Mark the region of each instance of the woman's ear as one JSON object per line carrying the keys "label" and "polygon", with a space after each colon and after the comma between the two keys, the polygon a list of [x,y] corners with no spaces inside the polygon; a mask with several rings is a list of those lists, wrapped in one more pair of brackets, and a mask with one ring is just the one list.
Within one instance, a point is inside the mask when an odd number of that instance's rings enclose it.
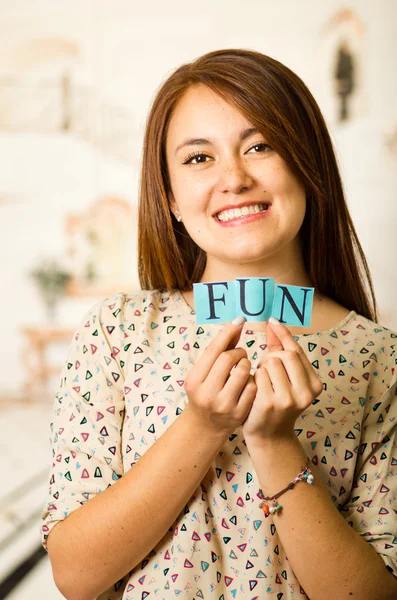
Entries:
{"label": "woman's ear", "polygon": [[177,221],[180,222],[182,221],[182,217],[179,210],[178,209],[177,204],[171,191],[168,198],[169,199],[169,203],[170,209]]}
{"label": "woman's ear", "polygon": [[172,192],[170,191],[168,194],[168,200],[170,209],[173,214],[174,214],[175,218],[177,218],[176,211],[177,209],[177,205]]}

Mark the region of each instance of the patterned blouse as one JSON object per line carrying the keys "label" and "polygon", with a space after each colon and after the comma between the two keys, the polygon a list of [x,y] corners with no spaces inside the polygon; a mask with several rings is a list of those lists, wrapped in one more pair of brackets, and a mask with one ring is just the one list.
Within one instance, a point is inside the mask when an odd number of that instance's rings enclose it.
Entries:
{"label": "patterned blouse", "polygon": [[[44,549],[50,530],[72,512],[114,483],[131,468],[182,412],[187,402],[184,380],[192,367],[223,325],[197,325],[194,312],[179,292],[145,291],[130,294],[120,293],[95,304],[86,314],[72,339],[55,399],[50,427],[51,459],[48,496],[42,512],[41,533]],[[295,432],[327,490],[334,505],[351,527],[379,554],[387,569],[397,578],[397,412],[396,333],[352,312],[332,329],[313,334],[294,336],[321,377],[324,391],[296,421]],[[165,536],[139,564],[100,596],[100,600],[140,600],[148,597],[163,600],[178,597],[194,600],[261,599],[273,594],[277,598],[307,598],[288,561],[272,515],[266,516],[260,508],[259,481],[239,426],[215,457],[206,476]],[[243,329],[240,343],[255,366],[266,350],[266,334]]]}

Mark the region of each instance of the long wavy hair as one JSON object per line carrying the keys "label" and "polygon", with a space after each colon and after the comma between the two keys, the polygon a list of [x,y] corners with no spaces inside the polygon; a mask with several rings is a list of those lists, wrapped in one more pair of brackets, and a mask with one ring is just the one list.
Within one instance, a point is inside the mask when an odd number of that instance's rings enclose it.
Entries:
{"label": "long wavy hair", "polygon": [[313,96],[302,80],[292,71],[277,60],[255,51],[243,49],[224,49],[208,53],[174,71],[158,89],[148,115],[145,130],[139,191],[138,226],[138,267],[141,289],[178,290],[187,291],[192,289],[192,283],[200,281],[206,264],[206,254],[189,236],[183,224],[177,221],[170,210],[169,202],[170,182],[166,162],[165,143],[170,120],[180,99],[194,85],[205,85],[242,113],[250,123],[265,135],[268,142],[304,186],[307,196],[306,212],[300,232],[304,263],[311,281],[316,290],[373,321],[378,321],[378,310],[369,268],[348,209],[334,149],[324,118]]}

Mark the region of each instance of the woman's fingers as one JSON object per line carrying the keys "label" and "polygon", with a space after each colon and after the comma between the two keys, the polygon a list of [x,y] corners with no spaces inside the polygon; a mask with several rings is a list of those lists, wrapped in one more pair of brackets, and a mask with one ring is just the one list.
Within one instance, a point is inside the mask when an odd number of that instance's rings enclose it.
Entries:
{"label": "woman's fingers", "polygon": [[197,384],[204,382],[221,353],[234,348],[239,340],[241,333],[242,325],[235,325],[231,322],[222,328],[215,338],[210,343],[200,357],[195,366],[194,372],[195,382]]}
{"label": "woman's fingers", "polygon": [[249,364],[246,351],[242,348],[236,348],[231,350],[227,350],[221,353],[217,358],[211,370],[206,379],[206,388],[213,393],[219,393],[228,381],[233,373],[239,368],[238,374],[241,374],[242,369],[247,370],[243,366],[238,367],[242,360],[242,359],[246,359]]}
{"label": "woman's fingers", "polygon": [[[294,338],[291,333],[286,326],[280,323],[280,325],[273,325],[269,322],[266,326],[272,328],[273,333],[275,333],[281,343],[284,350],[290,350],[295,352],[300,358],[306,371],[309,367],[312,371],[312,367],[303,349],[299,344]],[[268,347],[270,352],[273,348]]]}
{"label": "woman's fingers", "polygon": [[[242,390],[239,395],[237,404],[241,423],[247,417],[251,409],[257,393],[257,386],[254,377],[250,374]],[[242,360],[248,360],[247,358]],[[238,370],[236,368],[234,371]]]}
{"label": "woman's fingers", "polygon": [[[319,395],[323,389],[322,384],[317,375],[303,349],[293,337],[291,333],[284,324],[274,325],[268,322],[267,327],[271,328],[273,333],[277,336],[285,351],[289,350],[295,352],[299,358],[305,371],[312,390],[315,395]],[[269,348],[269,352],[262,360],[260,364],[262,364],[264,359],[271,354],[277,354],[277,351],[273,352],[271,347]]]}
{"label": "woman's fingers", "polygon": [[271,380],[268,372],[266,368],[259,368],[255,373],[254,377],[258,388],[262,391],[265,398],[270,398],[270,394],[274,393]]}
{"label": "woman's fingers", "polygon": [[223,394],[226,398],[230,398],[234,400],[237,400],[243,391],[250,377],[251,363],[247,357],[243,356],[236,365],[231,371],[228,378],[223,387]]}
{"label": "woman's fingers", "polygon": [[263,367],[259,371],[265,369],[267,370],[276,396],[280,405],[287,406],[293,404],[302,409],[306,409],[312,402],[314,394],[309,385],[306,374],[300,362],[294,361],[295,365],[289,365],[290,369],[290,378],[292,372],[292,380],[297,383],[290,383],[288,379],[284,363],[277,357],[272,360],[266,361]]}
{"label": "woman's fingers", "polygon": [[[301,394],[308,388],[314,393],[315,393],[306,371],[303,366],[302,362],[294,351],[269,352],[261,361],[261,366],[265,366],[270,370],[276,367],[276,371],[279,377],[283,376],[285,378],[289,379],[293,389],[297,394]],[[278,387],[279,389],[282,383],[278,383]]]}

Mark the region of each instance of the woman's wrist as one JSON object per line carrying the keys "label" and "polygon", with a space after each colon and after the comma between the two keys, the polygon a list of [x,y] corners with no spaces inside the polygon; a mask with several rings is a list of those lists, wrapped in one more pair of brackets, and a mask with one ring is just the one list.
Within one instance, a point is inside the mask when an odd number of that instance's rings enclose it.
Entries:
{"label": "woman's wrist", "polygon": [[278,446],[284,446],[290,444],[294,444],[298,441],[294,430],[291,432],[286,432],[281,436],[279,435],[265,438],[257,435],[254,436],[250,435],[245,437],[245,441],[249,449],[268,449],[275,448]]}
{"label": "woman's wrist", "polygon": [[219,444],[219,448],[224,444],[233,431],[216,429],[216,427],[211,425],[208,420],[206,420],[194,411],[188,403],[184,409],[182,414],[189,424],[189,425],[195,429],[195,434],[209,439],[212,443]]}
{"label": "woman's wrist", "polygon": [[266,482],[262,481],[262,489],[265,496],[269,496],[277,493],[296,477],[303,465],[305,465],[308,458],[298,438],[294,434],[294,438],[283,439],[283,440],[271,438],[264,443],[253,445],[249,441],[245,440],[248,452],[254,465],[261,472],[266,473]]}

